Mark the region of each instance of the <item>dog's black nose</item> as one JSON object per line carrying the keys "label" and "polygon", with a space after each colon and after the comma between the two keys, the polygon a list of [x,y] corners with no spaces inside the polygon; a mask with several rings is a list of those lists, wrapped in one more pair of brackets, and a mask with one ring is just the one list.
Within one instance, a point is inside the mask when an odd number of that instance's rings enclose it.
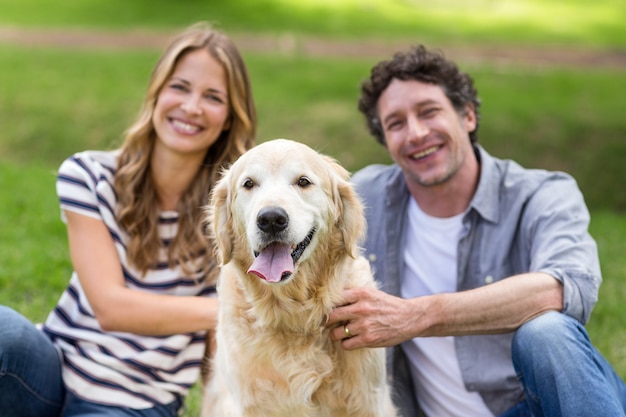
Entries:
{"label": "dog's black nose", "polygon": [[286,229],[289,223],[289,219],[288,215],[284,209],[280,207],[268,207],[262,209],[257,216],[257,225],[263,232],[275,234]]}

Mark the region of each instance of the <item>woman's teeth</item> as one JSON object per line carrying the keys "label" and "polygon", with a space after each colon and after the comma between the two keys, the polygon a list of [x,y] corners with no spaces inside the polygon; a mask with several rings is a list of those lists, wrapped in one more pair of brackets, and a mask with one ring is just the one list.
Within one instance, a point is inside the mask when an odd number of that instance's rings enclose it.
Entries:
{"label": "woman's teeth", "polygon": [[191,134],[198,132],[200,129],[198,126],[186,123],[179,120],[172,120],[172,123],[175,128],[176,129],[184,133]]}

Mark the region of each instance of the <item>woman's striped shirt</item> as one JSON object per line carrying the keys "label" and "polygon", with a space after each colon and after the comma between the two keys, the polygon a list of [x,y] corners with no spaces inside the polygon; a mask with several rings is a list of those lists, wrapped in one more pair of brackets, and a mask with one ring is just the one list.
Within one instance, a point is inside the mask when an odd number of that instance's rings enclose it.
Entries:
{"label": "woman's striped shirt", "polygon": [[[75,271],[67,288],[42,328],[63,354],[63,376],[66,387],[82,398],[99,403],[140,409],[152,407],[156,403],[168,403],[185,394],[197,380],[204,351],[204,332],[151,337],[120,332],[106,332],[102,330],[86,297]],[[63,211],[70,211],[102,220],[108,228],[118,253],[127,287],[153,293],[186,296],[209,296],[215,292],[214,283],[207,283],[204,276],[186,277],[181,267],[169,268],[165,251],[161,253],[158,265],[143,275],[127,263],[126,254],[127,237],[115,221],[116,193],[112,185],[117,163],[118,152],[85,151],[68,158],[60,167],[57,179],[57,192],[64,221]],[[160,213],[159,235],[165,244],[175,237],[178,225],[178,213],[170,211]]]}

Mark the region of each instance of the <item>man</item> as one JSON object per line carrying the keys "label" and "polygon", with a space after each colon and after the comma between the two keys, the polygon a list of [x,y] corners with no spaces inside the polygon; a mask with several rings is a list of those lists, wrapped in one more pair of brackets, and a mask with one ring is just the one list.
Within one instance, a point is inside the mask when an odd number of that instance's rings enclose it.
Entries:
{"label": "man", "polygon": [[361,288],[345,291],[345,305],[335,309],[329,319],[333,337],[347,350],[365,347],[391,347],[388,359],[398,405],[403,416],[551,416],[625,416],[626,386],[591,344],[584,327],[596,302],[601,278],[596,244],[588,232],[589,214],[575,180],[563,173],[524,169],[514,162],[494,158],[476,143],[480,102],[470,77],[442,56],[419,46],[376,65],[362,87],[359,109],[365,115],[370,131],[387,150],[395,163],[391,166],[373,165],[355,174],[353,180],[366,206],[369,233],[364,247],[382,291]]}

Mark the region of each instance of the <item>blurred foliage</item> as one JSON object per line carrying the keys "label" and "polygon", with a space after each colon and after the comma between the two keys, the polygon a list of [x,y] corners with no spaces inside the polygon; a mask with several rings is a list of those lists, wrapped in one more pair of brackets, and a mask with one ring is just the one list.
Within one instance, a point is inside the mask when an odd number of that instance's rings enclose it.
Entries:
{"label": "blurred foliage", "polygon": [[[626,193],[622,192],[621,178],[626,178],[626,168],[621,159],[626,153],[626,119],[622,115],[624,100],[620,92],[626,90],[626,72],[591,69],[461,65],[473,76],[483,103],[481,107],[480,143],[496,156],[515,159],[527,167],[563,170],[572,174],[578,181],[591,207],[626,211]],[[137,114],[151,68],[158,57],[158,50],[130,51],[74,51],[65,49],[0,47],[0,61],[4,64],[0,76],[3,92],[0,96],[0,153],[0,160],[32,161],[54,168],[69,154],[83,149],[110,148],[119,144],[123,132]],[[352,171],[370,163],[389,162],[386,151],[367,133],[363,119],[356,109],[360,83],[368,75],[372,62],[364,59],[325,59],[294,55],[264,54],[247,52],[245,56],[250,72],[259,115],[259,141],[280,137],[298,140],[334,157]]]}
{"label": "blurred foliage", "polygon": [[547,44],[623,48],[626,44],[626,6],[623,0],[597,0],[592,3],[580,0],[290,0],[88,0],[61,0],[52,2],[43,0],[0,0],[0,24],[12,24],[32,26],[65,26],[113,28],[177,28],[198,20],[213,21],[229,31],[310,34],[328,37],[377,38],[402,38],[419,40],[423,42],[470,43],[474,42]]}

